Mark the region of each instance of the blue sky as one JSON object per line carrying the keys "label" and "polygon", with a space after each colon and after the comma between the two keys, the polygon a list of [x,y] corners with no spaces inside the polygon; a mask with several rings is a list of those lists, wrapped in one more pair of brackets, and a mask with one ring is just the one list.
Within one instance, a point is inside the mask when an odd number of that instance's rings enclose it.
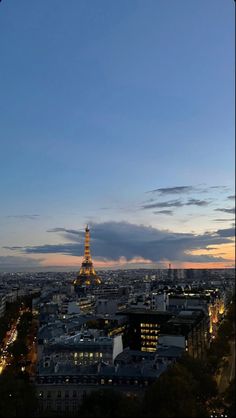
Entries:
{"label": "blue sky", "polygon": [[[32,263],[36,265],[59,264],[73,264],[73,259],[57,252],[54,260],[50,252],[42,256],[39,250],[28,255],[24,247],[66,243],[65,235],[47,233],[52,228],[81,229],[87,221],[95,225],[111,224],[117,222],[127,222],[127,227],[134,225],[181,233],[201,234],[231,227],[233,215],[216,209],[232,209],[235,202],[227,197],[234,195],[234,2],[229,0],[182,0],[169,2],[165,0],[69,1],[54,0],[37,2],[26,0],[3,0],[0,6],[0,144],[0,191],[1,195],[0,216],[0,262],[3,266]],[[168,203],[162,210],[170,210],[170,202],[181,197],[181,202],[168,214],[142,208],[148,199]],[[148,193],[151,189],[192,186],[191,192],[174,194]],[[168,255],[155,259],[150,253],[151,262],[167,261]],[[206,201],[206,204],[188,204],[191,198]],[[118,256],[103,253],[104,263]],[[137,258],[143,254],[130,251]],[[145,259],[150,260],[145,251]],[[220,218],[227,221],[214,221]],[[9,249],[18,246],[22,249]],[[181,261],[177,256],[176,263]]]}

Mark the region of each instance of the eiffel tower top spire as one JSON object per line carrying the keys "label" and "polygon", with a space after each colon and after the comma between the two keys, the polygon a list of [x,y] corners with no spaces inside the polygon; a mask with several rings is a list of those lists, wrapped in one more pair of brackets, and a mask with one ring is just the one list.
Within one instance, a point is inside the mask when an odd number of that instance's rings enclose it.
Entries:
{"label": "eiffel tower top spire", "polygon": [[87,225],[85,229],[85,239],[84,256],[84,262],[92,264],[92,260],[90,250],[90,231],[88,225]]}

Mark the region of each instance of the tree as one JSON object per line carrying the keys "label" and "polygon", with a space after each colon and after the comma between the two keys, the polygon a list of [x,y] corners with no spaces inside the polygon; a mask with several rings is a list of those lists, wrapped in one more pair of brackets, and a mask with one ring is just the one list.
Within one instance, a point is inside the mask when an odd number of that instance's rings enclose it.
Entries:
{"label": "tree", "polygon": [[28,353],[28,349],[24,341],[19,339],[18,339],[10,346],[9,347],[9,351],[14,357],[16,361],[20,360],[22,356],[26,356]]}
{"label": "tree", "polygon": [[236,415],[235,395],[236,391],[235,383],[235,379],[234,379],[226,390],[224,394],[224,403],[229,416],[230,417],[235,417]]}
{"label": "tree", "polygon": [[150,417],[202,417],[207,416],[196,396],[197,390],[197,383],[192,376],[182,364],[176,364],[159,377],[157,382],[153,384],[150,388],[148,388],[144,397],[143,411],[143,415]]}
{"label": "tree", "polygon": [[139,417],[140,407],[139,402],[135,399],[129,399],[123,394],[117,391],[110,389],[104,389],[93,392],[85,398],[79,410],[78,416],[82,418],[83,417]]}
{"label": "tree", "polygon": [[21,416],[31,417],[33,414],[37,406],[37,400],[34,388],[30,383],[25,380],[4,373],[0,377],[0,416],[8,418],[9,417],[23,417]]}
{"label": "tree", "polygon": [[197,387],[196,388],[196,392],[199,398],[203,401],[205,401],[211,398],[216,396],[218,392],[216,382],[213,377],[211,373],[208,371],[206,362],[199,359],[195,359],[186,354],[180,360],[180,362],[193,377],[195,379]]}

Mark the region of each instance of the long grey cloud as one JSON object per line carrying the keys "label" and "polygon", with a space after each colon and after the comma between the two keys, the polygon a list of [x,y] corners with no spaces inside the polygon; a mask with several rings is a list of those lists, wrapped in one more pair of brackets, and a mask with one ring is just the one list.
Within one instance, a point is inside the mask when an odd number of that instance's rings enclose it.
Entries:
{"label": "long grey cloud", "polygon": [[190,206],[199,206],[197,207],[207,206],[210,202],[206,200],[201,200],[193,198],[191,198],[185,202],[180,200],[181,199],[167,201],[161,202],[148,203],[143,205],[142,208],[143,209],[165,208],[172,207],[179,208],[177,207]]}
{"label": "long grey cloud", "polygon": [[[126,222],[111,222],[91,224],[91,247],[93,256],[101,259],[112,260],[117,260],[124,256],[129,261],[136,257],[141,257],[156,262],[160,262],[164,260],[204,262],[217,261],[226,261],[221,257],[215,257],[211,255],[190,255],[189,251],[200,249],[205,249],[209,246],[232,242],[231,237],[232,229],[221,229],[213,233],[209,232],[201,235],[196,235],[192,233],[177,233],[158,229],[141,225],[137,225]],[[84,239],[84,232],[63,228],[56,228],[49,232],[59,233],[64,238],[71,242],[61,244],[20,247],[6,247],[9,249],[21,252],[27,254],[43,254],[58,253],[76,256],[82,256],[84,247],[83,241]]]}
{"label": "long grey cloud", "polygon": [[[9,256],[0,256],[0,268],[2,271],[5,267],[6,269],[10,268],[14,268],[14,267],[18,268],[27,266],[30,267],[38,267],[43,259],[38,259],[36,260],[28,257],[16,256],[11,256],[7,255]],[[20,247],[14,247],[17,248],[22,248]]]}
{"label": "long grey cloud", "polygon": [[192,186],[175,186],[177,187],[172,187],[160,188],[149,191],[149,193],[158,193],[161,195],[178,194],[186,193],[190,192],[194,190],[194,187]]}
{"label": "long grey cloud", "polygon": [[193,185],[187,185],[189,186],[184,185],[184,186],[164,187],[151,190],[146,193],[157,193],[161,196],[171,195],[178,194],[176,195],[186,194],[192,192],[203,193],[210,192],[216,190],[218,190],[227,191],[229,187],[220,185],[214,186],[208,186],[204,187],[204,185],[197,185],[199,186]]}
{"label": "long grey cloud", "polygon": [[160,214],[169,215],[169,216],[173,215],[173,211],[171,210],[162,210],[158,211],[154,211],[153,213],[157,215]]}
{"label": "long grey cloud", "polygon": [[234,218],[228,218],[230,219],[224,218],[218,218],[214,219],[214,221],[219,222],[225,222],[234,221]]}
{"label": "long grey cloud", "polygon": [[12,218],[26,220],[34,220],[39,218],[41,216],[38,214],[24,214],[20,215],[9,215],[5,217],[10,218]]}
{"label": "long grey cloud", "polygon": [[218,208],[214,210],[217,211],[231,214],[235,214],[235,208]]}
{"label": "long grey cloud", "polygon": [[148,203],[142,206],[142,209],[151,209],[158,208],[175,207],[181,207],[185,205],[179,200],[171,200],[169,201],[162,202]]}

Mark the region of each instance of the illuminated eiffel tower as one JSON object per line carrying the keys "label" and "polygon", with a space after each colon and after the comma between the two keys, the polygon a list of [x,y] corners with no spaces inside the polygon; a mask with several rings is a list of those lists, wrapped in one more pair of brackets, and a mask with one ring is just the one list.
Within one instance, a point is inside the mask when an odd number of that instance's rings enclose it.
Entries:
{"label": "illuminated eiffel tower", "polygon": [[85,241],[84,258],[78,275],[76,280],[74,282],[75,285],[80,286],[85,284],[87,286],[100,284],[101,280],[97,275],[93,266],[93,264],[90,251],[90,231],[88,225],[87,225],[85,229]]}

